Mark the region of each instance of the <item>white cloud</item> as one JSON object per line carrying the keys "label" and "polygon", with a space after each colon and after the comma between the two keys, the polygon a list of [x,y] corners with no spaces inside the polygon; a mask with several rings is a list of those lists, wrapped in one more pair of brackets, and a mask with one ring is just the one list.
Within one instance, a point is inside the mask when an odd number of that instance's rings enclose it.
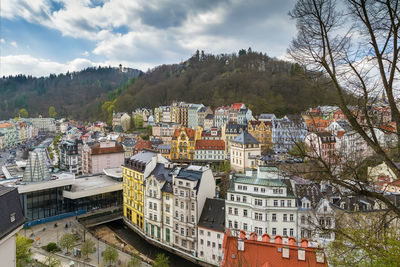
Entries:
{"label": "white cloud", "polygon": [[133,1],[119,0],[106,1],[102,6],[93,6],[91,0],[55,0],[63,7],[53,11],[48,0],[2,0],[2,16],[9,19],[22,18],[30,22],[40,24],[46,27],[59,31],[62,35],[91,41],[94,45],[93,51],[83,51],[81,56],[88,57],[90,53],[104,58],[104,62],[145,69],[164,63],[176,63],[181,59],[185,59],[199,49],[209,53],[231,53],[250,46],[255,50],[260,50],[272,56],[283,56],[286,52],[286,47],[295,31],[294,23],[290,23],[287,13],[294,5],[294,0],[280,1],[273,0],[257,1],[221,0],[217,1],[209,0],[187,0],[183,2],[172,0],[137,0]]}
{"label": "white cloud", "polygon": [[13,46],[15,48],[19,47],[18,46],[16,42],[14,41],[13,41],[10,43],[12,47]]}
{"label": "white cloud", "polygon": [[0,76],[5,76],[21,74],[36,76],[47,76],[51,73],[59,74],[60,73],[64,73],[68,71],[78,71],[88,67],[98,66],[100,65],[104,66],[108,64],[100,63],[96,63],[84,58],[77,58],[64,64],[47,59],[39,58],[32,57],[31,55],[22,54],[20,55],[12,55],[0,57],[1,64],[0,67]]}
{"label": "white cloud", "polygon": [[1,38],[0,41],[0,43],[4,43],[2,44],[6,43],[5,39]]}

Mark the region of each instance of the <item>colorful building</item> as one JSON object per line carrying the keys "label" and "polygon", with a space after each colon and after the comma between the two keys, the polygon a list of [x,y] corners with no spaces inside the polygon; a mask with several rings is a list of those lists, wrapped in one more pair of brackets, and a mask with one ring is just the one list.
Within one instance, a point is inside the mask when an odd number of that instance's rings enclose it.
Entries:
{"label": "colorful building", "polygon": [[123,207],[124,217],[131,223],[144,232],[144,200],[145,188],[144,181],[152,172],[158,163],[166,163],[167,160],[154,152],[146,151],[142,151],[128,159],[125,159],[125,163],[123,166]]}
{"label": "colorful building", "polygon": [[171,154],[170,159],[174,161],[189,162],[194,160],[195,152],[196,130],[190,128],[182,127],[175,130],[171,143]]}
{"label": "colorful building", "polygon": [[259,141],[262,150],[268,149],[272,149],[272,123],[267,121],[249,121],[248,124],[248,132]]}

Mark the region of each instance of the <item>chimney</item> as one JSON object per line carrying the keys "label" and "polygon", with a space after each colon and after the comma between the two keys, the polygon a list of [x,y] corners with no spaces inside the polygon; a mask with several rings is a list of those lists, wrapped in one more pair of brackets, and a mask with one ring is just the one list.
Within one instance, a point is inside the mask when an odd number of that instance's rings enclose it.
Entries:
{"label": "chimney", "polygon": [[307,248],[308,246],[308,240],[304,238],[299,242],[301,243],[301,247],[303,248]]}
{"label": "chimney", "polygon": [[257,241],[258,238],[256,233],[255,232],[251,232],[253,233],[250,233],[250,238],[248,239],[252,240]]}
{"label": "chimney", "polygon": [[270,236],[266,233],[262,235],[262,241],[265,242],[270,242]]}
{"label": "chimney", "polygon": [[274,243],[277,244],[282,244],[282,237],[280,235],[276,235],[274,239]]}
{"label": "chimney", "polygon": [[244,239],[242,240],[246,239],[246,234],[244,230],[240,230],[240,235],[239,233],[240,239]]}

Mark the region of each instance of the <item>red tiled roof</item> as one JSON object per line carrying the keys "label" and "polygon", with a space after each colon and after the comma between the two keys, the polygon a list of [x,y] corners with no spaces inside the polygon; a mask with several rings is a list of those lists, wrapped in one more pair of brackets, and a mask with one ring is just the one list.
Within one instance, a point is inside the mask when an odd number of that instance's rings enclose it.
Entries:
{"label": "red tiled roof", "polygon": [[13,127],[13,125],[11,123],[7,122],[3,123],[0,123],[0,128],[6,128]]}
{"label": "red tiled roof", "polygon": [[245,104],[243,103],[236,103],[232,104],[231,108],[234,109],[240,110],[239,109]]}
{"label": "red tiled roof", "polygon": [[[307,267],[311,266],[316,267],[323,267],[328,266],[324,256],[324,263],[317,262],[316,251],[323,253],[323,250],[315,248],[308,247],[308,241],[304,239],[301,242],[301,248],[297,246],[294,238],[289,238],[288,244],[282,245],[282,239],[279,235],[275,237],[275,242],[271,244],[269,236],[270,235],[264,234],[262,238],[263,241],[257,241],[257,234],[252,233],[250,240],[244,238],[244,250],[238,250],[238,237],[230,236],[229,231],[224,237],[223,249],[224,251],[224,258],[221,267],[242,266],[260,266],[283,267],[295,266],[298,267]],[[298,260],[298,250],[305,250],[305,260]],[[289,248],[289,257],[285,258],[283,255],[283,248]],[[241,235],[241,239],[245,236]]]}
{"label": "red tiled roof", "polygon": [[151,141],[147,140],[140,140],[136,143],[135,148],[135,150],[140,151],[147,148],[152,148],[152,144],[153,145]]}
{"label": "red tiled roof", "polygon": [[124,153],[123,145],[117,144],[113,147],[100,147],[100,143],[96,143],[98,144],[93,145],[91,149],[91,154],[94,155],[106,154],[115,153]]}
{"label": "red tiled roof", "polygon": [[195,137],[196,130],[195,132],[195,130],[191,128],[182,127],[180,128],[179,128],[175,130],[173,135],[173,139],[177,139],[179,136],[182,130],[183,130],[187,133],[186,134],[189,138],[189,139],[193,140]]}
{"label": "red tiled roof", "polygon": [[225,142],[222,140],[197,140],[196,142],[195,149],[198,150],[225,150]]}

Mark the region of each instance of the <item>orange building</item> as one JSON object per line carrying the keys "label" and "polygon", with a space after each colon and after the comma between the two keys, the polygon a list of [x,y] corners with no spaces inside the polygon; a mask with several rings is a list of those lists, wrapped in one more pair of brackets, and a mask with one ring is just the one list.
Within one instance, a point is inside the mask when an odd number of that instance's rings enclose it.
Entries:
{"label": "orange building", "polygon": [[293,237],[283,238],[278,235],[274,237],[274,242],[271,242],[269,235],[265,233],[262,237],[262,241],[258,241],[257,233],[251,233],[249,239],[246,239],[246,235],[243,230],[240,233],[240,237],[231,236],[229,230],[224,237],[223,247],[224,257],[221,267],[246,266],[275,267],[287,267],[291,266],[302,267],[307,267],[311,266],[316,267],[323,267],[328,266],[323,249],[308,246],[308,242],[305,238],[301,240],[301,247],[297,246],[296,241]]}

